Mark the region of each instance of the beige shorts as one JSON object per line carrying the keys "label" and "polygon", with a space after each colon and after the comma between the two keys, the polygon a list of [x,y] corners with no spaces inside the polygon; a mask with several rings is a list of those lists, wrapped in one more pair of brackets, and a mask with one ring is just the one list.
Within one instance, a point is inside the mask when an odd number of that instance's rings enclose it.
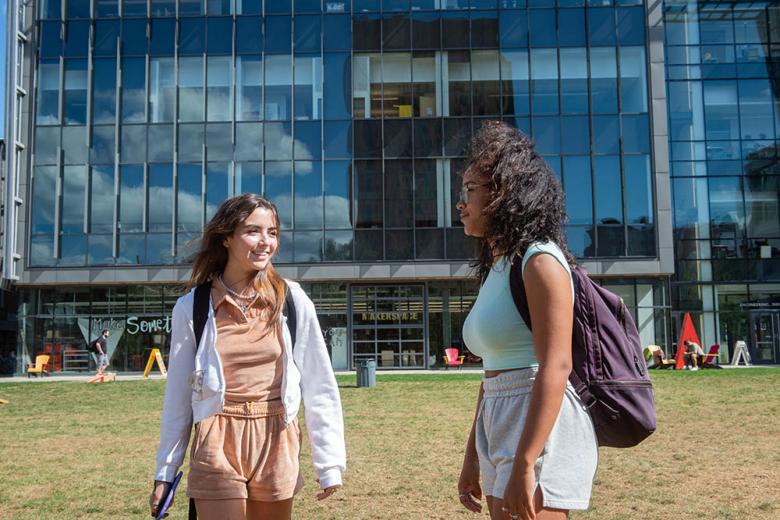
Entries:
{"label": "beige shorts", "polygon": [[284,421],[284,408],[280,401],[273,402],[226,403],[222,413],[205,419],[197,424],[195,438],[191,449],[188,479],[188,496],[197,499],[244,499],[269,502],[285,500],[294,496],[304,486],[299,470],[301,435],[297,419],[286,425]]}

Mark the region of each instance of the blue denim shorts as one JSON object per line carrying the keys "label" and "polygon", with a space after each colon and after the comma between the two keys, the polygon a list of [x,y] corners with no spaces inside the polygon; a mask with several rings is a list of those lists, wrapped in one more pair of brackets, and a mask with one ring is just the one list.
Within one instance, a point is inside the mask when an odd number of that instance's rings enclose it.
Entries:
{"label": "blue denim shorts", "polygon": [[[593,423],[589,413],[569,382],[557,420],[535,465],[537,485],[542,491],[545,507],[557,509],[576,510],[588,509],[592,487],[598,461],[598,447]],[[501,373],[495,377],[483,379],[484,393],[477,418],[476,431],[476,443],[483,483],[482,488],[485,495],[503,499],[520,438],[523,431],[531,399],[531,390],[537,371],[536,367]]]}

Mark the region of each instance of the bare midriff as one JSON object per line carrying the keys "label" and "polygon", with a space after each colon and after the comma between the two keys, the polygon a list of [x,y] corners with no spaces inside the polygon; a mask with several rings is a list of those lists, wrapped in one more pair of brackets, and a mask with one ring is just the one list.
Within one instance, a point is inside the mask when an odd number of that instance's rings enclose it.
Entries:
{"label": "bare midriff", "polygon": [[485,378],[491,378],[503,373],[508,372],[519,370],[523,370],[523,368],[513,368],[509,369],[493,370],[488,370],[484,371],[484,374]]}

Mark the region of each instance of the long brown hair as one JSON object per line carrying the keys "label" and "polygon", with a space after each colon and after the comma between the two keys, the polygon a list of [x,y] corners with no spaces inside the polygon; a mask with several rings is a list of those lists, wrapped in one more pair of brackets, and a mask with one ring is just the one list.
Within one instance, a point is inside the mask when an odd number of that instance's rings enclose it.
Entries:
{"label": "long brown hair", "polygon": [[[198,252],[193,257],[192,273],[189,285],[190,289],[208,281],[214,281],[224,272],[228,259],[228,252],[223,242],[257,209],[261,208],[271,211],[278,233],[277,238],[281,238],[280,222],[275,205],[260,195],[248,193],[225,200],[214,215],[203,231]],[[266,269],[257,271],[253,281],[253,285],[257,293],[256,303],[268,310],[266,327],[269,331],[278,320],[283,308],[286,290],[286,283],[269,262]]]}

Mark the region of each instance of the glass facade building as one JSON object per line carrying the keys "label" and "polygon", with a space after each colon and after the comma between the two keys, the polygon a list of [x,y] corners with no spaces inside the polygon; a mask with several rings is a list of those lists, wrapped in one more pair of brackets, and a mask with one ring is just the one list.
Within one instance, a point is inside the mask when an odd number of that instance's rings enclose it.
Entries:
{"label": "glass facade building", "polygon": [[[634,0],[41,0],[24,4],[27,14],[19,29],[30,43],[18,57],[26,71],[24,132],[30,143],[20,161],[22,267],[16,286],[19,299],[17,370],[35,353],[51,353],[59,370],[87,369],[86,344],[103,328],[114,329],[108,346],[117,370],[139,371],[152,347],[168,348],[170,311],[188,276],[187,260],[202,228],[224,198],[249,191],[264,194],[278,206],[284,232],[276,264],[283,274],[302,282],[315,302],[335,368],[348,370],[357,359],[376,358],[381,369],[441,367],[443,347],[462,346],[459,330],[478,289],[468,264],[473,244],[464,236],[455,208],[467,141],[484,120],[503,119],[528,133],[558,176],[567,195],[569,247],[595,278],[621,295],[633,311],[643,340],[673,351],[681,312],[693,312],[706,344],[744,339],[767,324],[752,325],[751,316],[769,313],[769,328],[779,325],[770,304],[777,301],[777,187],[775,176],[778,74],[773,59],[780,56],[776,8],[766,4],[671,2],[652,4]],[[748,12],[760,21],[747,29]],[[749,306],[766,302],[760,313]]]}

